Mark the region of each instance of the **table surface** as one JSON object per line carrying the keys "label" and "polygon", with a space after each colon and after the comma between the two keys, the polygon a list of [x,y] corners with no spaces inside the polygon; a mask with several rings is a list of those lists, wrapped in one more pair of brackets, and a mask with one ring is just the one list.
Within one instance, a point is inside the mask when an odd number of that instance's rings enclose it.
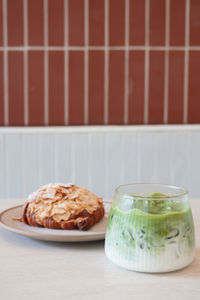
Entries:
{"label": "table surface", "polygon": [[[107,259],[104,253],[104,241],[79,243],[63,243],[45,242],[31,239],[13,233],[1,227],[0,230],[0,299],[4,300],[11,299],[18,299],[22,300],[26,299],[57,299],[63,297],[63,299],[98,299],[127,299],[146,299],[175,300],[179,299],[183,300],[187,299],[200,300],[200,218],[199,214],[200,208],[200,199],[191,200],[191,204],[194,217],[196,233],[196,254],[195,259],[191,265],[184,269],[179,271],[169,273],[157,274],[148,274],[129,271],[116,266]],[[15,205],[24,203],[24,200],[0,200],[0,211]]]}

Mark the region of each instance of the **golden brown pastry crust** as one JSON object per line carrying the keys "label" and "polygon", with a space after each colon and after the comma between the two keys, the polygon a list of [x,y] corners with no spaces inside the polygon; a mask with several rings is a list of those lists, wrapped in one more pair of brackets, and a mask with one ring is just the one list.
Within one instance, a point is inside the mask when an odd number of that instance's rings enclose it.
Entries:
{"label": "golden brown pastry crust", "polygon": [[[37,192],[32,194],[29,201],[25,204],[23,210],[23,214],[21,220],[22,221],[27,224],[33,226],[50,228],[51,229],[60,229],[73,230],[71,229],[87,230],[95,224],[100,221],[104,214],[104,208],[103,204],[102,199],[98,197],[89,191],[83,188],[72,185],[52,184],[41,187]],[[57,214],[59,211],[60,208],[61,213]],[[65,211],[62,216],[62,210]],[[56,214],[53,213],[56,211]]]}

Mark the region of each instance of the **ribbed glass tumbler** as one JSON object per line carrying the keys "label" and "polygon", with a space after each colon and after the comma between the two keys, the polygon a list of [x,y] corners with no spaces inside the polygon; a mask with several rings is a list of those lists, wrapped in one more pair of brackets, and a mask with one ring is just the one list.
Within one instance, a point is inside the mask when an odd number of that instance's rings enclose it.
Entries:
{"label": "ribbed glass tumbler", "polygon": [[167,272],[180,269],[190,264],[194,257],[195,248],[194,231],[194,225],[187,192],[185,189],[179,187],[159,184],[132,184],[120,186],[116,189],[111,208],[108,221],[106,234],[105,247],[106,256],[113,262],[118,265],[127,269],[143,272]]}

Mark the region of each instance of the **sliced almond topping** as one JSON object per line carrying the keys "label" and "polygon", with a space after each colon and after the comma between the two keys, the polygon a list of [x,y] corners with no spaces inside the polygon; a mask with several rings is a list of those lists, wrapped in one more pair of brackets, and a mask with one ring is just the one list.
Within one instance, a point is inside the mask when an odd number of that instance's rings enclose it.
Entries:
{"label": "sliced almond topping", "polygon": [[98,197],[83,187],[79,187],[71,184],[48,184],[43,186],[37,191],[31,194],[28,199],[29,201],[29,207],[30,211],[36,215],[40,220],[46,217],[51,216],[58,222],[62,220],[68,220],[72,214],[78,215],[81,211],[86,210],[91,214],[98,208],[99,204],[102,204],[102,199]]}

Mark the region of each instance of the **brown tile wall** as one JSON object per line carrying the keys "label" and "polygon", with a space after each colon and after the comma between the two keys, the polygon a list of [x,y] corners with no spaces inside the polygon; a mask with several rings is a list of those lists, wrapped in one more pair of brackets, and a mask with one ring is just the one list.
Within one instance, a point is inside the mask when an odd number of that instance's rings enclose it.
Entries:
{"label": "brown tile wall", "polygon": [[44,12],[43,14],[44,5],[43,1],[39,0],[29,0],[28,3],[28,41],[30,46],[43,46],[44,44]]}
{"label": "brown tile wall", "polygon": [[0,46],[4,45],[3,44],[3,11],[2,0],[0,0]]}
{"label": "brown tile wall", "polygon": [[29,90],[28,88],[29,94],[28,92],[29,106],[28,117],[30,126],[44,125],[44,71],[44,52],[42,51],[29,51],[28,56],[28,76]]}
{"label": "brown tile wall", "polygon": [[149,122],[151,124],[159,124],[163,123],[164,111],[164,57],[164,52],[162,51],[150,51],[150,55],[149,86],[149,106],[148,104]]}
{"label": "brown tile wall", "polygon": [[69,94],[68,109],[68,115],[69,125],[80,125],[84,124],[84,55],[83,51],[70,51],[69,54],[69,71],[68,75],[69,79],[69,89],[68,96]]}
{"label": "brown tile wall", "polygon": [[9,123],[11,126],[14,125],[23,125],[24,123],[24,68],[23,53],[20,51],[10,51],[8,54],[8,80],[9,102]]}
{"label": "brown tile wall", "polygon": [[103,125],[104,123],[104,52],[102,51],[97,51],[91,50],[89,54],[89,87],[90,85],[89,94],[89,103],[88,107],[89,111],[89,124],[94,125]]}
{"label": "brown tile wall", "polygon": [[163,124],[200,123],[200,0],[194,0],[15,0],[0,1],[0,126],[17,126],[72,125],[137,124]]}
{"label": "brown tile wall", "polygon": [[168,119],[169,123],[182,123],[183,121],[184,93],[184,84],[183,86],[184,80],[184,51],[170,51],[169,60],[169,80],[168,101]]}
{"label": "brown tile wall", "polygon": [[129,90],[128,105],[129,103],[128,117],[129,123],[134,124],[142,124],[144,120],[144,51],[135,51],[131,50],[130,53],[129,64],[130,68],[129,75]]}
{"label": "brown tile wall", "polygon": [[3,54],[4,53],[0,52],[0,100],[1,98],[0,105],[0,126],[4,125],[4,103],[3,99],[4,95],[4,88],[3,71]]}

